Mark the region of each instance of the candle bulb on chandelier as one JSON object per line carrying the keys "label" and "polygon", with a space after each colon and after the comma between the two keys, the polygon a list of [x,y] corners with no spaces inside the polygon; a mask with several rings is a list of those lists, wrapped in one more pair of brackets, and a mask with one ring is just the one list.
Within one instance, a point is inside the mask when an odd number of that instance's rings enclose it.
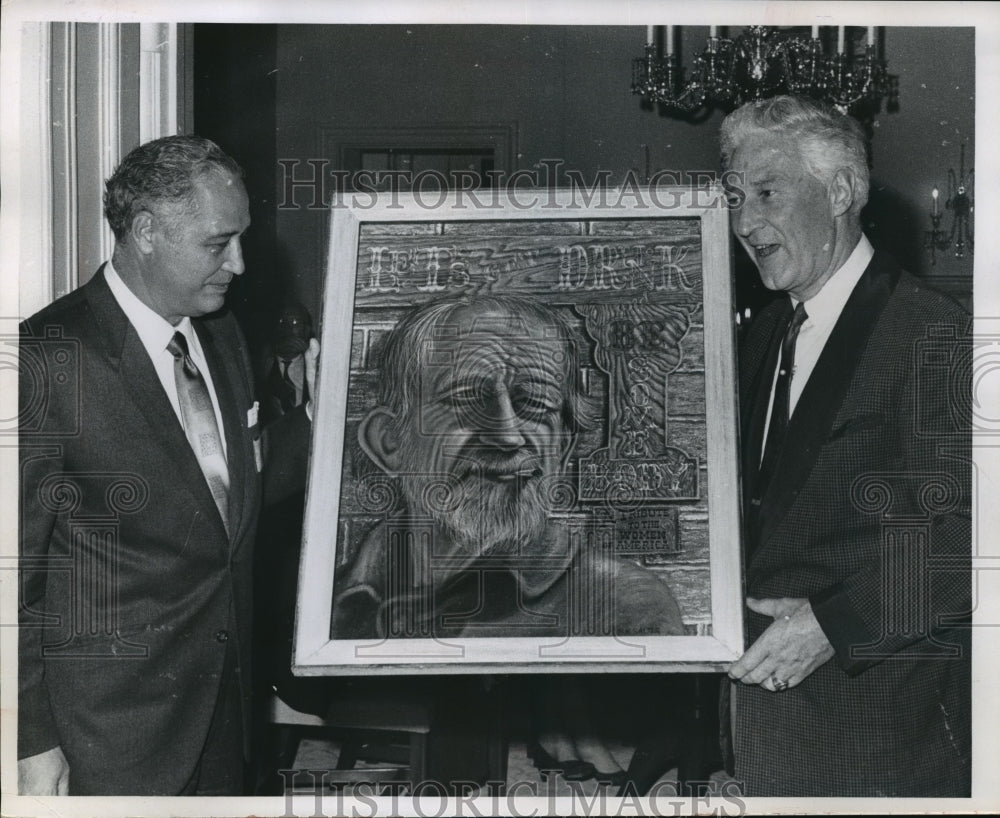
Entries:
{"label": "candle bulb on chandelier", "polygon": [[932,191],[932,216],[936,216],[939,215],[938,205],[939,191],[935,186]]}
{"label": "candle bulb on chandelier", "polygon": [[[861,31],[856,26],[851,30],[852,41],[848,49],[846,26],[818,26],[810,24],[812,40],[805,40],[803,27],[796,33],[789,33],[766,26],[748,26],[734,36],[730,27],[706,25],[708,36],[695,60],[694,68],[688,73],[679,62],[684,45],[675,41],[677,34],[673,25],[646,27],[649,39],[642,56],[633,60],[632,92],[643,96],[646,101],[682,111],[694,111],[718,104],[737,105],[749,98],[758,98],[763,91],[762,80],[770,88],[783,87],[846,106],[872,102],[876,108],[885,97],[894,93],[884,62],[877,54],[880,44],[869,45],[860,55]],[[866,27],[869,40],[875,40],[875,27]],[[837,52],[831,48],[835,36]]]}

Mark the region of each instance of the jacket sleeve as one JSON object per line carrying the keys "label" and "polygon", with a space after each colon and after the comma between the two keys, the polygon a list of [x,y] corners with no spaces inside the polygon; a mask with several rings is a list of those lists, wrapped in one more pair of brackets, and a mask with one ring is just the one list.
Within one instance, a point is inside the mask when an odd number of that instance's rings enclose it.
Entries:
{"label": "jacket sleeve", "polygon": [[274,504],[294,494],[305,490],[312,426],[303,405],[273,421],[263,430],[264,467],[263,471],[264,505]]}
{"label": "jacket sleeve", "polygon": [[46,625],[53,624],[53,614],[65,613],[52,604],[53,584],[61,580],[50,548],[56,521],[54,507],[62,500],[71,501],[72,487],[60,486],[58,476],[63,472],[63,445],[58,434],[50,434],[64,424],[66,410],[62,403],[72,403],[72,394],[60,395],[60,390],[52,388],[53,380],[45,344],[29,338],[27,327],[22,325],[19,373],[19,462],[18,683],[18,758],[27,758],[61,744],[49,702],[42,652]]}
{"label": "jacket sleeve", "polygon": [[878,524],[864,529],[879,541],[869,544],[879,557],[863,569],[810,598],[814,614],[834,648],[839,665],[852,676],[900,652],[942,657],[960,651],[963,640],[945,632],[950,625],[962,626],[971,611],[971,342],[963,322],[957,338],[945,338],[932,359],[915,343],[893,423],[899,434],[897,457],[885,473],[860,475],[854,482],[851,499],[855,506],[877,518]]}

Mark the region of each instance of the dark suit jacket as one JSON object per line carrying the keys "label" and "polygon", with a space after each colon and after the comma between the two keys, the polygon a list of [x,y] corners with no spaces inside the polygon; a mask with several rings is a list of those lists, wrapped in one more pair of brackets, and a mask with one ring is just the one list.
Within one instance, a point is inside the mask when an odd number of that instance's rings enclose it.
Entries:
{"label": "dark suit jacket", "polygon": [[[20,381],[21,589],[18,756],[23,758],[61,744],[71,767],[71,792],[82,794],[177,794],[190,778],[207,735],[227,648],[236,659],[243,698],[244,736],[249,736],[251,581],[251,550],[262,492],[255,452],[256,429],[247,428],[252,392],[244,338],[227,311],[194,321],[210,369],[223,417],[231,481],[228,536],[202,473],[138,335],[118,305],[100,270],[90,282],[46,308],[22,324]],[[308,424],[301,413],[275,432],[291,443],[275,448],[287,454],[275,481],[303,475]]]}
{"label": "dark suit jacket", "polygon": [[[266,423],[285,414],[286,410],[281,405],[282,376],[278,358],[270,350],[264,360],[264,364],[258,371],[258,391],[261,404],[262,417]],[[309,399],[308,384],[303,381],[301,400],[296,406],[306,403]],[[298,357],[304,359],[304,353]]]}
{"label": "dark suit jacket", "polygon": [[[757,511],[752,504],[763,423],[780,334],[780,302],[763,310],[751,326],[740,357],[747,551],[746,594],[756,598],[808,597],[837,655],[795,688],[780,694],[736,683],[736,774],[751,795],[808,795],[875,796],[962,795],[969,790],[970,671],[968,628],[946,628],[970,612],[970,451],[968,315],[950,299],[931,290],[877,251],[844,309],[795,408],[775,475]],[[748,646],[771,623],[768,617],[748,612]]]}

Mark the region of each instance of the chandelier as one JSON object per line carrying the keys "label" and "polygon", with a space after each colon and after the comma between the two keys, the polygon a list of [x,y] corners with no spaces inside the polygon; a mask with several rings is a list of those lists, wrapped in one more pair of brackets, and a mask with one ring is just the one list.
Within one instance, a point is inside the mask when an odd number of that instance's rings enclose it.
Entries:
{"label": "chandelier", "polygon": [[644,56],[633,60],[632,92],[643,96],[646,101],[684,112],[717,105],[730,108],[784,93],[810,96],[834,104],[844,112],[867,104],[877,109],[883,97],[895,98],[895,82],[886,72],[885,63],[877,57],[874,27],[867,28],[867,40],[863,51],[845,48],[845,27],[837,27],[837,49],[835,54],[826,54],[819,27],[813,25],[810,38],[790,36],[765,26],[749,26],[735,39],[720,37],[716,26],[711,26],[705,49],[695,57],[688,79],[675,53],[675,26],[666,26],[663,57],[658,55],[655,26],[648,26]]}

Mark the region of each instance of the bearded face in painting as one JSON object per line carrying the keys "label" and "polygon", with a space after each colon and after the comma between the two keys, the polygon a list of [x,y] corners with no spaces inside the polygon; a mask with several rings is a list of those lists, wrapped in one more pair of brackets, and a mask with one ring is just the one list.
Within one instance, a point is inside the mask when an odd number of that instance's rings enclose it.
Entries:
{"label": "bearded face in painting", "polygon": [[422,314],[397,330],[387,352],[382,378],[388,376],[394,395],[367,417],[361,440],[368,454],[388,472],[399,477],[408,515],[433,521],[440,531],[435,553],[456,558],[459,565],[486,554],[513,553],[542,536],[552,510],[551,498],[573,445],[573,398],[575,378],[567,330],[543,307],[521,303],[509,297],[492,297],[466,302],[450,302]]}

